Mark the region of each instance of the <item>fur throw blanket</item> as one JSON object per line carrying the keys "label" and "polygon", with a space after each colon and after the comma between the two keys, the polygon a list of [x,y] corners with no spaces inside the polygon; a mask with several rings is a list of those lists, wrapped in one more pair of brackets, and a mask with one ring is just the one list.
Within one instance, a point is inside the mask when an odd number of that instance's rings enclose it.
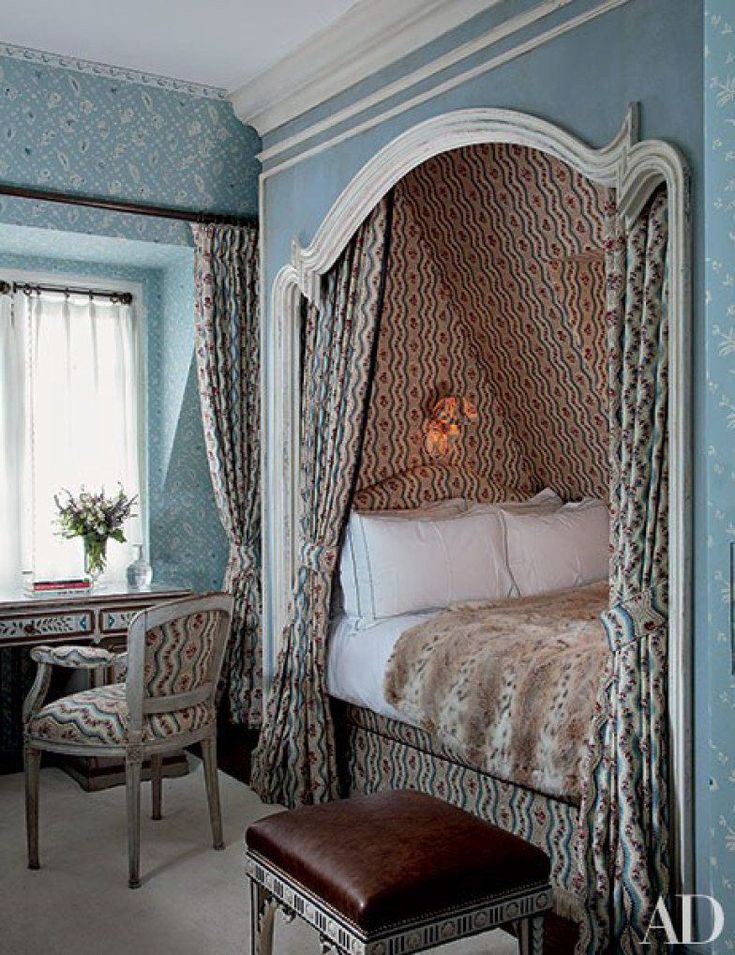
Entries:
{"label": "fur throw blanket", "polygon": [[456,753],[459,760],[499,778],[573,803],[579,803],[581,764],[591,726],[594,707],[611,656],[600,614],[607,607],[608,587],[605,582],[563,592],[494,603],[464,605],[452,608],[400,635],[385,671],[385,698],[410,720]]}

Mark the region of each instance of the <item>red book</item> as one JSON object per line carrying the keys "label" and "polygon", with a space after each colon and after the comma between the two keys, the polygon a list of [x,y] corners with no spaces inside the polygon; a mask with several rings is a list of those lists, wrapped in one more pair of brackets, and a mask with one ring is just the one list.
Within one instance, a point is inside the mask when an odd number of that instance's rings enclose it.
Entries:
{"label": "red book", "polygon": [[38,581],[33,581],[32,588],[33,592],[41,592],[61,590],[77,590],[82,591],[90,589],[91,585],[91,581],[83,579],[70,579],[68,580]]}

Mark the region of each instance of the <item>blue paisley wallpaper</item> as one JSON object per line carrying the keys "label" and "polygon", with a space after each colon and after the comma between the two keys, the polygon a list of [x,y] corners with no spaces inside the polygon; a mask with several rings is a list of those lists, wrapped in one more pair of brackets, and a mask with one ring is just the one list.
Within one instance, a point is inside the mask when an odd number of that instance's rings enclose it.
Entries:
{"label": "blue paisley wallpaper", "polygon": [[[2,46],[0,52],[0,180],[17,185],[246,216],[256,213],[259,138],[239,121],[219,91],[199,88]],[[0,197],[0,267],[66,272],[142,282],[147,316],[148,421],[149,425],[148,471],[150,557],[157,580],[204,590],[220,586],[227,548],[214,505],[203,439],[193,355],[193,257],[191,229],[187,223],[18,199]]]}
{"label": "blue paisley wallpaper", "polygon": [[730,0],[710,0],[705,13],[706,73],[705,109],[706,221],[707,409],[708,455],[707,478],[708,525],[709,689],[709,808],[707,844],[700,847],[700,864],[710,879],[709,893],[720,900],[726,910],[726,931],[716,944],[716,951],[735,951],[735,764],[733,746],[735,731],[735,695],[732,597],[731,583],[735,556],[735,109],[735,8]]}
{"label": "blue paisley wallpaper", "polygon": [[179,250],[179,261],[162,271],[161,296],[162,306],[156,326],[149,324],[149,465],[151,562],[159,579],[189,586],[201,592],[221,587],[227,553],[227,542],[216,511],[205,448],[194,356],[193,250]]}
{"label": "blue paisley wallpaper", "polygon": [[[8,183],[164,205],[254,215],[257,207],[258,135],[237,120],[228,101],[28,61],[19,50],[14,56],[0,56],[0,179]],[[52,208],[23,200],[3,199],[0,205],[0,220],[112,235],[120,235],[189,244],[188,225],[63,207]]]}

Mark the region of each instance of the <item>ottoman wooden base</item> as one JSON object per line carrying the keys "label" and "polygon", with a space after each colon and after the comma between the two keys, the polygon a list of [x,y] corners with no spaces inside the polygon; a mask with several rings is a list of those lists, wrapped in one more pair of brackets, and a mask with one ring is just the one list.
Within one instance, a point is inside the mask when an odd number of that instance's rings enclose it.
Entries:
{"label": "ottoman wooden base", "polygon": [[548,857],[540,850],[517,837],[431,797],[407,790],[365,796],[270,816],[247,829],[246,869],[251,888],[251,955],[273,955],[273,917],[279,908],[289,917],[299,916],[318,930],[325,951],[335,950],[342,955],[407,955],[514,923],[523,955],[541,955],[543,948],[543,918],[552,905]]}

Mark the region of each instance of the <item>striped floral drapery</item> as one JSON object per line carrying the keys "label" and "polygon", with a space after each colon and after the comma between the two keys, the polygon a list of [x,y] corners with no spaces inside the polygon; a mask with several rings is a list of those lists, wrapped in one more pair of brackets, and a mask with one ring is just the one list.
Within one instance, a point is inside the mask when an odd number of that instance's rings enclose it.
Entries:
{"label": "striped floral drapery", "polygon": [[[580,820],[581,855],[580,890],[586,893],[590,921],[582,930],[578,952],[639,953],[657,897],[669,895],[667,704],[668,582],[668,243],[667,192],[661,187],[626,234],[613,206],[610,210],[606,243],[611,475],[611,604],[603,619],[611,646],[610,670],[605,685],[583,793]],[[650,936],[651,950],[664,940],[655,932]]]}
{"label": "striped floral drapery", "polygon": [[254,759],[251,787],[266,801],[293,805],[327,800],[339,796],[333,722],[329,708],[325,676],[326,646],[333,573],[357,474],[370,392],[382,304],[393,200],[384,199],[366,219],[323,282],[320,302],[308,306],[304,329],[301,412],[299,566],[291,622],[284,632],[266,717]]}
{"label": "striped floral drapery", "polygon": [[230,549],[223,587],[235,597],[232,632],[224,668],[231,721],[253,727],[260,725],[262,712],[261,666],[260,513],[260,450],[259,253],[258,230],[255,226],[193,225],[195,244],[195,349],[205,442],[218,513],[229,542]]}

